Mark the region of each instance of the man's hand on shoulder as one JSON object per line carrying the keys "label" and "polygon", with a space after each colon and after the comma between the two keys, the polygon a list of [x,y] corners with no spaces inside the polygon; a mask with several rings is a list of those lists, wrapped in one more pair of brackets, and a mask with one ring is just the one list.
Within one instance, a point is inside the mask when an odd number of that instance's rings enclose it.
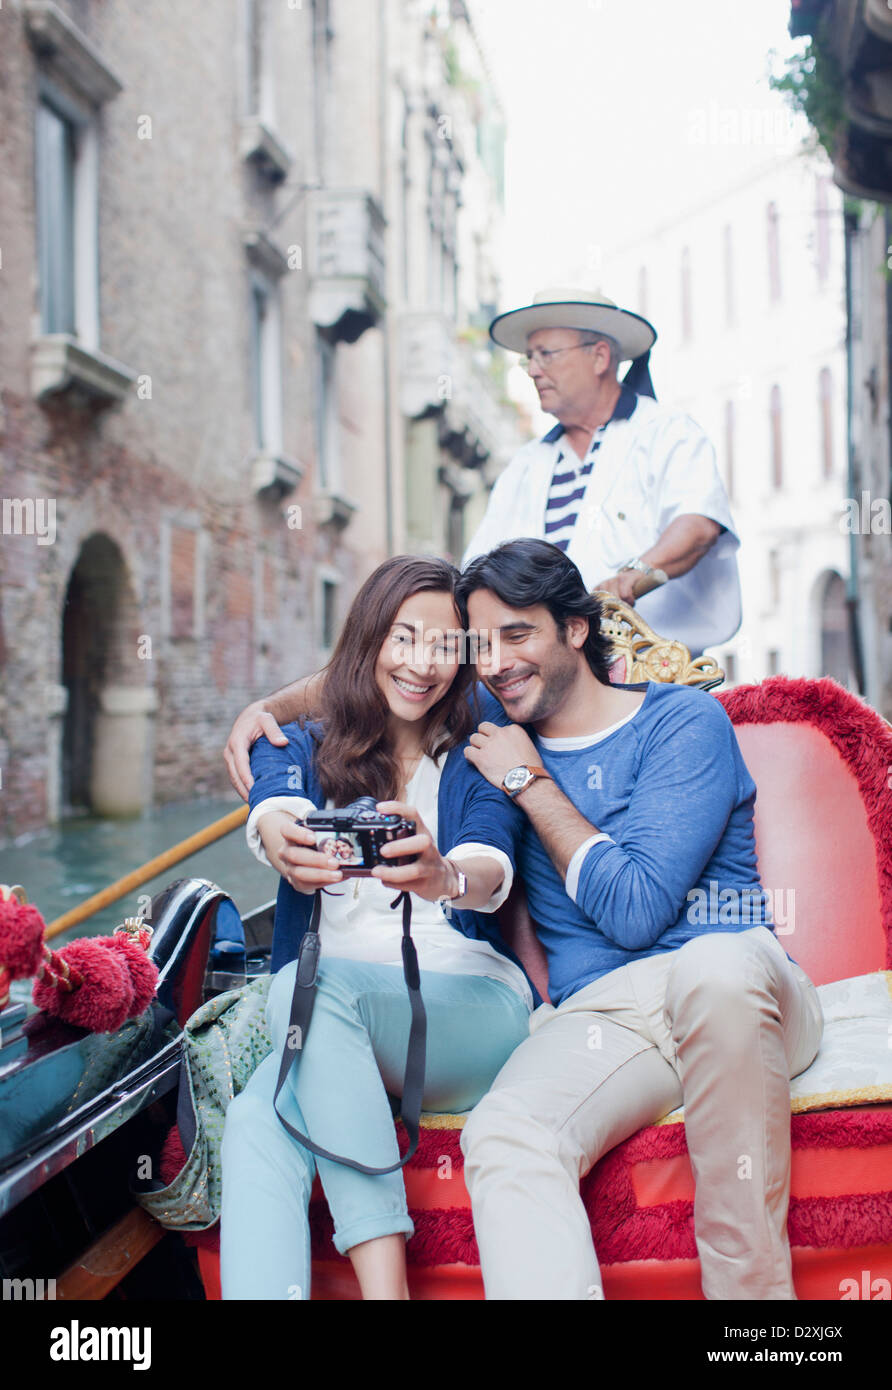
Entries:
{"label": "man's hand on shoulder", "polygon": [[246,707],[237,717],[230,732],[223,754],[231,783],[243,800],[247,801],[249,792],[254,780],[250,768],[250,748],[259,737],[264,736],[274,745],[282,747],[287,746],[288,740],[274,717],[265,707],[263,701],[256,701]]}
{"label": "man's hand on shoulder", "polygon": [[484,720],[470,737],[469,745],[464,751],[466,759],[495,787],[501,788],[503,779],[507,772],[514,767],[540,763],[540,755],[534,743],[520,725],[512,724],[503,727]]}

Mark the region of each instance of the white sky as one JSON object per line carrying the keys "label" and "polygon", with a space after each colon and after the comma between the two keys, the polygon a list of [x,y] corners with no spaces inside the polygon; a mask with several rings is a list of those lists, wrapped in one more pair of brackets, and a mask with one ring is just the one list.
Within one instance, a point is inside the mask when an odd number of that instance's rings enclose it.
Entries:
{"label": "white sky", "polygon": [[505,253],[502,274],[503,308],[521,305],[544,286],[585,285],[611,294],[610,284],[602,281],[602,261],[612,247],[653,230],[679,212],[710,199],[773,154],[790,153],[800,142],[804,127],[793,122],[783,98],[768,89],[769,50],[789,54],[789,0],[571,0],[469,0],[472,16],[505,109],[508,128]]}

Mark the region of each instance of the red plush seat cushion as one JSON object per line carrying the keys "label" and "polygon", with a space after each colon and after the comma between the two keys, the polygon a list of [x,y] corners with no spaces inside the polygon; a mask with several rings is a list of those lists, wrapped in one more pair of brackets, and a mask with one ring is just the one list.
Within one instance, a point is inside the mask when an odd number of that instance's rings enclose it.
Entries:
{"label": "red plush seat cushion", "polygon": [[[824,1111],[792,1117],[792,1189],[788,1227],[797,1295],[802,1299],[839,1299],[848,1280],[892,1281],[892,1104],[853,1109]],[[582,1194],[591,1219],[607,1299],[702,1298],[693,1228],[693,1181],[682,1123],[649,1126],[606,1155],[583,1182]],[[407,1248],[412,1297],[478,1299],[484,1297],[470,1206],[463,1178],[459,1128],[425,1128],[419,1149],[405,1171],[407,1198],[416,1230]],[[314,1299],[357,1298],[358,1292],[349,1261],[337,1255],[331,1242],[332,1224],[318,1183],[311,1208]],[[201,1258],[209,1297],[220,1297],[216,1230],[201,1237]]]}

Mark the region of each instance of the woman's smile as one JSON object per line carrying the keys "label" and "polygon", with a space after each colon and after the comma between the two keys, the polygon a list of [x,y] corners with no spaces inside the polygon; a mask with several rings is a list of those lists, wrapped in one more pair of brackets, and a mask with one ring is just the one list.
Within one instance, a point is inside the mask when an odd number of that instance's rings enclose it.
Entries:
{"label": "woman's smile", "polygon": [[381,647],[376,664],[376,677],[378,685],[387,700],[391,714],[397,719],[417,724],[450,689],[461,666],[456,636],[459,624],[459,616],[450,593],[438,591],[420,591],[404,601],[394,616],[390,630]]}
{"label": "woman's smile", "polygon": [[436,688],[434,683],[422,684],[411,681],[409,678],[392,673],[391,678],[404,698],[416,702],[423,702],[431,691]]}

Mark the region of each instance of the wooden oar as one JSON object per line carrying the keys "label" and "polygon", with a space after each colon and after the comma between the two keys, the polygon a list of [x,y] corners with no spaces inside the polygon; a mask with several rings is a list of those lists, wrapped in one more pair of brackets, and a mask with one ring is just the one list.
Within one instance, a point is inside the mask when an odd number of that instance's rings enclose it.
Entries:
{"label": "wooden oar", "polygon": [[94,913],[125,896],[133,890],[204,847],[243,825],[248,815],[248,806],[242,806],[187,838],[123,877],[54,920],[46,928],[45,939],[51,938],[86,919]]}

